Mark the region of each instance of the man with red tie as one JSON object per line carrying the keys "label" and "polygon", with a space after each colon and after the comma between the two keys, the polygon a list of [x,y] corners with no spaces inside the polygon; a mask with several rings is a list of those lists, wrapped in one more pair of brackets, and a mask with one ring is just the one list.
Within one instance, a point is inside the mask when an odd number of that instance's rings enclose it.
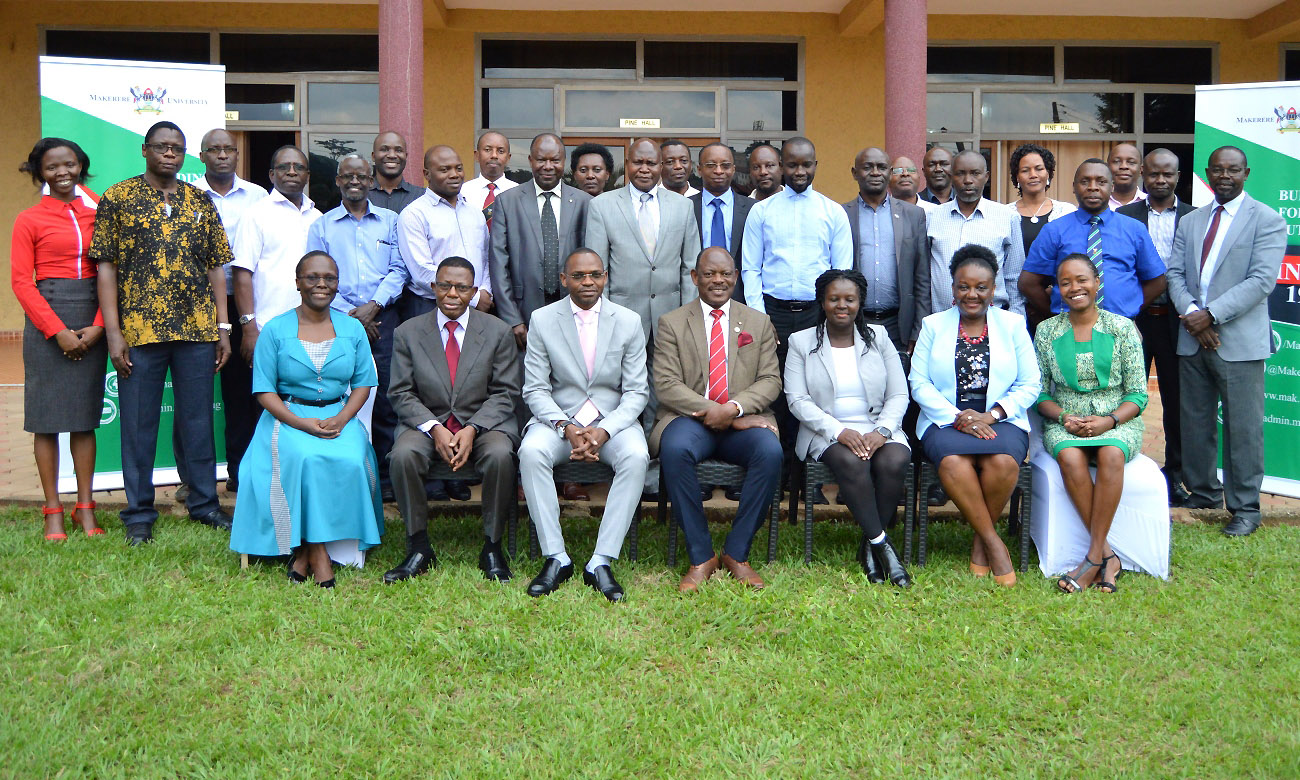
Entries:
{"label": "man with red tie", "polygon": [[521,393],[522,372],[513,334],[502,320],[469,307],[475,292],[475,267],[463,257],[448,257],[439,264],[433,286],[437,309],[404,322],[394,333],[393,359],[388,396],[398,420],[394,445],[389,457],[390,474],[398,507],[407,525],[408,553],[402,564],[384,574],[385,583],[398,582],[424,573],[437,562],[427,537],[428,511],[425,482],[436,457],[458,472],[470,463],[481,474],[485,542],[478,563],[487,579],[505,582],[512,577],[500,544],[509,506],[516,493],[515,451],[520,443],[515,408]]}
{"label": "man with red tie", "polygon": [[[701,251],[691,275],[700,298],[660,317],[654,346],[653,383],[659,402],[649,444],[651,453],[658,451],[663,477],[675,520],[683,527],[691,565],[679,584],[680,592],[694,591],[721,567],[751,588],[764,588],[764,582],[747,562],[752,540],[767,513],[781,473],[783,454],[770,406],[781,392],[776,334],[769,317],[731,298],[737,279],[735,263],[725,248],[711,247]],[[737,512],[720,557],[714,553],[694,466],[706,459],[717,459],[747,468]]]}
{"label": "man with red tie", "polygon": [[473,155],[480,174],[463,185],[462,192],[470,205],[481,210],[490,231],[492,224],[492,216],[496,198],[518,185],[504,175],[511,157],[509,141],[503,134],[492,130],[486,130],[479,137]]}

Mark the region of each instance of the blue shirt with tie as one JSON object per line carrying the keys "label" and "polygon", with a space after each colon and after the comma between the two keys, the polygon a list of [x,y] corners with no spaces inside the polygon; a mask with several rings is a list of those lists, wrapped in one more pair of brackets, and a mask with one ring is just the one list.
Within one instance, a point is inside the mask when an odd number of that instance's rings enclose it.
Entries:
{"label": "blue shirt with tie", "polygon": [[[1157,251],[1146,228],[1137,220],[1115,213],[1108,208],[1100,213],[1101,261],[1099,265],[1103,276],[1103,294],[1099,307],[1132,319],[1139,313],[1144,301],[1141,283],[1165,275],[1166,268]],[[1075,253],[1087,254],[1087,239],[1091,229],[1088,212],[1081,209],[1048,222],[1034,241],[1022,270],[1055,278],[1057,266],[1067,255]],[[1050,305],[1054,313],[1066,310],[1054,284]]]}
{"label": "blue shirt with tie", "polygon": [[[730,251],[732,222],[734,211],[734,195],[729,187],[721,196],[716,196],[706,190],[701,191],[701,246],[707,248],[713,246],[721,247]],[[714,225],[721,227],[721,235],[715,237]],[[718,201],[718,205],[713,205]],[[715,217],[716,212],[719,216]]]}
{"label": "blue shirt with tie", "polygon": [[802,194],[787,185],[783,190],[753,206],[747,218],[741,252],[745,260],[742,269],[746,305],[765,313],[764,295],[786,301],[813,301],[815,297],[815,280],[827,269],[852,269],[854,262],[851,229],[845,210],[841,205],[809,187]]}
{"label": "blue shirt with tie", "polygon": [[382,306],[388,306],[396,300],[409,280],[409,272],[398,248],[396,211],[368,205],[367,213],[359,220],[348,213],[344,205],[340,205],[316,220],[308,230],[307,251],[325,251],[333,257],[339,269],[339,291],[331,304],[332,308],[345,313],[372,300]]}

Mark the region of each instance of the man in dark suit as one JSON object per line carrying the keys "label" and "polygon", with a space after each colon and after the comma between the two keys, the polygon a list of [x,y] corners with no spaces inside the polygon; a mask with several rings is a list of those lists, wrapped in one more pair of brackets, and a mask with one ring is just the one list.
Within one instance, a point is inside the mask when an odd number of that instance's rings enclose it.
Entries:
{"label": "man in dark suit", "polygon": [[[1164,473],[1167,483],[1170,505],[1181,506],[1189,497],[1182,484],[1182,456],[1178,359],[1176,349],[1181,323],[1165,291],[1139,313],[1135,321],[1143,339],[1144,361],[1148,376],[1154,360],[1162,406],[1165,443]],[[1192,206],[1179,200],[1175,193],[1180,175],[1178,157],[1168,149],[1158,148],[1147,154],[1142,167],[1143,186],[1148,194],[1147,200],[1136,200],[1117,209],[1116,213],[1136,219],[1146,226],[1161,260],[1169,265],[1178,224],[1182,217],[1194,210]]]}
{"label": "man in dark suit", "polygon": [[[1274,351],[1267,299],[1276,284],[1287,241],[1286,221],[1274,210],[1243,192],[1250,171],[1244,151],[1227,145],[1211,153],[1205,176],[1216,199],[1183,218],[1176,232],[1168,274],[1168,292],[1175,309],[1182,314],[1183,329],[1178,341],[1183,438],[1183,475],[1191,496],[1184,506],[1215,509],[1223,499],[1232,518],[1222,531],[1229,536],[1247,536],[1260,526],[1260,493],[1264,471],[1263,432],[1265,361]],[[1222,403],[1224,483],[1216,475],[1217,435],[1213,411]]]}
{"label": "man in dark suit", "polygon": [[851,171],[859,186],[859,197],[844,204],[852,232],[854,266],[868,281],[867,300],[862,301],[862,311],[869,320],[885,328],[896,348],[905,355],[909,353],[919,333],[921,320],[930,313],[930,276],[925,212],[919,207],[892,197],[888,192],[890,157],[882,150],[874,147],[862,150],[857,156]]}
{"label": "man in dark suit", "polygon": [[476,293],[474,268],[465,258],[451,257],[440,262],[433,285],[437,309],[404,322],[395,332],[389,398],[398,418],[397,435],[389,460],[396,501],[407,526],[408,550],[406,560],[383,576],[386,583],[398,582],[424,573],[437,562],[427,537],[428,511],[425,482],[435,457],[458,471],[470,462],[483,478],[482,501],[485,540],[478,563],[487,579],[504,582],[512,577],[500,543],[509,507],[516,495],[516,450],[520,441],[514,408],[521,394],[522,368],[511,330],[498,318],[470,308],[469,303]]}
{"label": "man in dark suit", "polygon": [[[654,384],[659,403],[649,442],[651,452],[658,450],[665,483],[675,519],[684,530],[691,565],[679,584],[681,592],[693,591],[714,574],[721,564],[733,577],[755,589],[765,585],[747,561],[754,534],[762,525],[781,474],[783,453],[770,405],[781,393],[776,334],[768,317],[731,298],[736,276],[734,263],[725,249],[713,246],[702,251],[691,274],[700,298],[660,317],[654,349]],[[708,457],[746,467],[747,472],[737,512],[720,559],[714,552],[694,467]]]}
{"label": "man in dark suit", "polygon": [[741,251],[745,222],[750,209],[756,202],[753,198],[734,194],[731,187],[736,171],[734,154],[731,148],[719,141],[707,145],[700,150],[698,169],[703,186],[702,192],[690,196],[695,216],[700,229],[702,247],[719,247],[728,250],[734,261],[736,272],[736,282],[732,299],[743,302],[744,298],[743,287],[739,282],[742,263]]}

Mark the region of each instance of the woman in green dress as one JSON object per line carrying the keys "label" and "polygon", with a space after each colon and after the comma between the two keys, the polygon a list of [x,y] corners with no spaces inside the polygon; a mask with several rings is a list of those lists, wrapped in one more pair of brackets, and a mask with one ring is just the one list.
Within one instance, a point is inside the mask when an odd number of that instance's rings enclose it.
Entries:
{"label": "woman in green dress", "polygon": [[[1105,293],[1103,280],[1087,255],[1077,253],[1067,256],[1057,268],[1057,286],[1068,310],[1039,324],[1034,342],[1044,384],[1037,408],[1044,419],[1043,441],[1059,464],[1067,493],[1090,535],[1089,549],[1084,561],[1057,581],[1057,587],[1064,593],[1077,593],[1090,585],[1113,594],[1122,564],[1106,539],[1121,497],[1125,464],[1140,452],[1144,427],[1140,416],[1147,402],[1143,352],[1138,332],[1132,320],[1097,307]],[[1090,474],[1089,465],[1097,466],[1095,484]]]}

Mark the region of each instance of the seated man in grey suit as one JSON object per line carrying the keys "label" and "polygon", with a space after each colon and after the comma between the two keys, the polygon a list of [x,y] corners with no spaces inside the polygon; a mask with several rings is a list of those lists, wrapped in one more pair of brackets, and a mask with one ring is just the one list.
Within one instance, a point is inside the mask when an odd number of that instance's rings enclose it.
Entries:
{"label": "seated man in grey suit", "polygon": [[[1224,499],[1232,518],[1222,531],[1229,536],[1248,536],[1261,525],[1260,494],[1264,472],[1263,430],[1265,362],[1274,350],[1267,298],[1275,286],[1287,243],[1287,224],[1276,211],[1245,194],[1244,186],[1250,172],[1244,151],[1227,145],[1210,154],[1206,176],[1216,200],[1179,220],[1167,271],[1168,295],[1183,321],[1178,343],[1184,482],[1191,496],[1182,506],[1192,508],[1217,508]],[[1213,410],[1222,403],[1224,484],[1216,477],[1217,435]]]}
{"label": "seated man in grey suit", "polygon": [[599,254],[582,247],[568,256],[560,278],[570,297],[537,310],[530,321],[523,397],[534,417],[526,425],[519,455],[521,476],[528,505],[546,559],[541,571],[528,587],[530,597],[547,595],[573,575],[573,563],[566,551],[559,520],[559,506],[554,487],[554,466],[567,460],[601,461],[615,470],[593,555],[584,569],[584,581],[611,601],[620,601],[625,593],[612,574],[610,562],[619,555],[624,537],[640,504],[640,494],[649,460],[646,441],[638,419],[648,400],[645,339],[636,313],[601,297],[608,277]]}
{"label": "seated man in grey suit", "polygon": [[521,388],[521,367],[513,335],[503,321],[468,306],[477,292],[474,266],[465,258],[449,257],[440,262],[433,285],[437,309],[406,321],[395,330],[389,398],[398,419],[395,442],[389,457],[390,473],[399,509],[407,524],[408,550],[406,560],[383,576],[386,584],[401,581],[424,573],[437,562],[427,537],[428,509],[424,482],[436,457],[458,471],[470,462],[481,475],[485,541],[478,562],[487,579],[504,582],[512,578],[500,542],[510,503],[515,497],[516,473],[514,453],[519,441],[515,409]]}

